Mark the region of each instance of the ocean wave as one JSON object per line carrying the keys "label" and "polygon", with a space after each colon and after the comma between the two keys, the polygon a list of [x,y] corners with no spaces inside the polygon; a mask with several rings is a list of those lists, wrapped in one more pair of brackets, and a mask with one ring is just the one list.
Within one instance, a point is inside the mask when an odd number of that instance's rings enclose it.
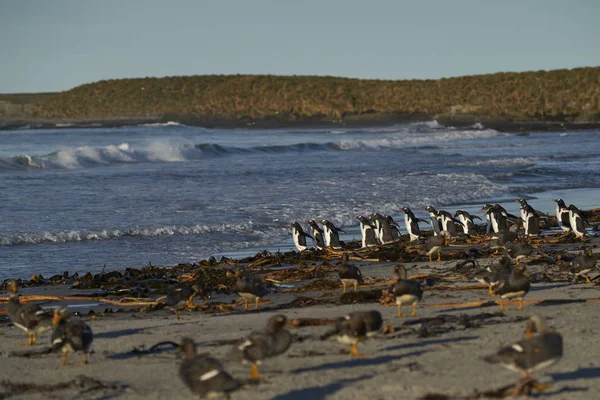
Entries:
{"label": "ocean wave", "polygon": [[505,167],[511,167],[524,166],[535,165],[538,159],[539,158],[533,157],[516,157],[514,158],[501,158],[495,159],[475,160],[471,160],[467,162],[452,163],[452,165],[459,166],[475,166],[479,167],[482,166]]}
{"label": "ocean wave", "polygon": [[349,138],[321,143],[311,142],[243,147],[213,143],[175,143],[165,140],[154,141],[146,144],[133,146],[128,143],[103,146],[86,146],[62,149],[45,155],[30,155],[24,154],[0,158],[0,170],[31,169],[72,169],[114,164],[152,162],[181,162],[202,159],[208,157],[237,155],[242,154],[262,154],[293,153],[327,151],[369,151],[404,150],[410,148],[424,148],[460,140],[474,140],[491,138],[502,134],[493,130],[467,131],[453,131],[441,130],[435,133],[393,134],[389,137],[375,139]]}
{"label": "ocean wave", "polygon": [[180,122],[171,121],[167,121],[169,122],[161,123],[152,123],[140,124],[137,126],[144,127],[175,127],[173,126],[180,127],[187,127],[187,125],[179,123]]}
{"label": "ocean wave", "polygon": [[157,226],[88,230],[71,230],[34,232],[0,236],[0,246],[6,246],[36,244],[63,243],[76,242],[96,241],[128,237],[149,237],[166,236],[189,235],[200,235],[210,233],[250,233],[261,236],[261,230],[265,228],[250,221],[238,223],[207,225],[177,226]]}

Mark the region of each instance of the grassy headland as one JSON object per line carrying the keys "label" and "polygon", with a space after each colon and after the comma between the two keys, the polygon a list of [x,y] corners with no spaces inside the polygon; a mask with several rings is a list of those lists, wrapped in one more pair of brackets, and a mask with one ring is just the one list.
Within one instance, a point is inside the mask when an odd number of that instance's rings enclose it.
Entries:
{"label": "grassy headland", "polygon": [[[433,80],[367,80],[332,77],[253,75],[216,75],[106,80],[82,85],[67,91],[40,98],[29,94],[31,106],[22,114],[22,121],[95,122],[176,121],[204,126],[229,127],[254,125],[259,126],[285,126],[319,124],[374,124],[437,119],[442,122],[458,124],[480,122],[496,125],[513,125],[600,124],[600,66],[567,70],[539,71],[515,73],[500,73]],[[0,113],[0,120],[9,120]],[[12,99],[0,96],[0,101]]]}

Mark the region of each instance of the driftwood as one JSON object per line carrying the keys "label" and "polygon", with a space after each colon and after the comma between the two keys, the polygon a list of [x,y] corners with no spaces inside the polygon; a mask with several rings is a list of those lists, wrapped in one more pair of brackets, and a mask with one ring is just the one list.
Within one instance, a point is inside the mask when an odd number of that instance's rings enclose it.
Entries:
{"label": "driftwood", "polygon": [[[117,300],[113,300],[95,297],[77,296],[51,296],[31,295],[29,296],[20,296],[20,301],[24,303],[35,301],[93,301],[121,306],[140,306],[155,305],[159,303],[156,300],[144,298],[132,298],[128,297]],[[0,302],[8,302],[9,298],[4,297],[0,298]]]}

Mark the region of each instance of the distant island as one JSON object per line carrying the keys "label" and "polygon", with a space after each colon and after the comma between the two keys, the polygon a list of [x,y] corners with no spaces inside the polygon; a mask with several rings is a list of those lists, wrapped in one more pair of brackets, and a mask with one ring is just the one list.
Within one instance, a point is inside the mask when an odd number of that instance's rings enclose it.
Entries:
{"label": "distant island", "polygon": [[581,68],[544,71],[498,73],[431,80],[372,80],[332,77],[256,75],[212,75],[104,80],[79,86],[65,92],[30,94],[0,94],[0,128],[8,129],[28,125],[41,127],[70,126],[112,126],[173,121],[186,124],[217,128],[325,126],[364,126],[433,120],[450,125],[481,124],[503,130],[534,130],[600,127],[600,67]]}

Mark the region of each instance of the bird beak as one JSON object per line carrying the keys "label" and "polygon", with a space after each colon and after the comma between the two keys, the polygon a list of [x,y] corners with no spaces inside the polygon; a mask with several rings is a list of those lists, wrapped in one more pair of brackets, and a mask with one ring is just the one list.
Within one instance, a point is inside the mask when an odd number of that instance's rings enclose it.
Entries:
{"label": "bird beak", "polygon": [[57,325],[60,321],[61,319],[59,315],[58,314],[54,314],[53,319],[53,325]]}
{"label": "bird beak", "polygon": [[533,335],[533,333],[531,329],[527,328],[525,332],[524,336],[526,339],[530,339]]}

